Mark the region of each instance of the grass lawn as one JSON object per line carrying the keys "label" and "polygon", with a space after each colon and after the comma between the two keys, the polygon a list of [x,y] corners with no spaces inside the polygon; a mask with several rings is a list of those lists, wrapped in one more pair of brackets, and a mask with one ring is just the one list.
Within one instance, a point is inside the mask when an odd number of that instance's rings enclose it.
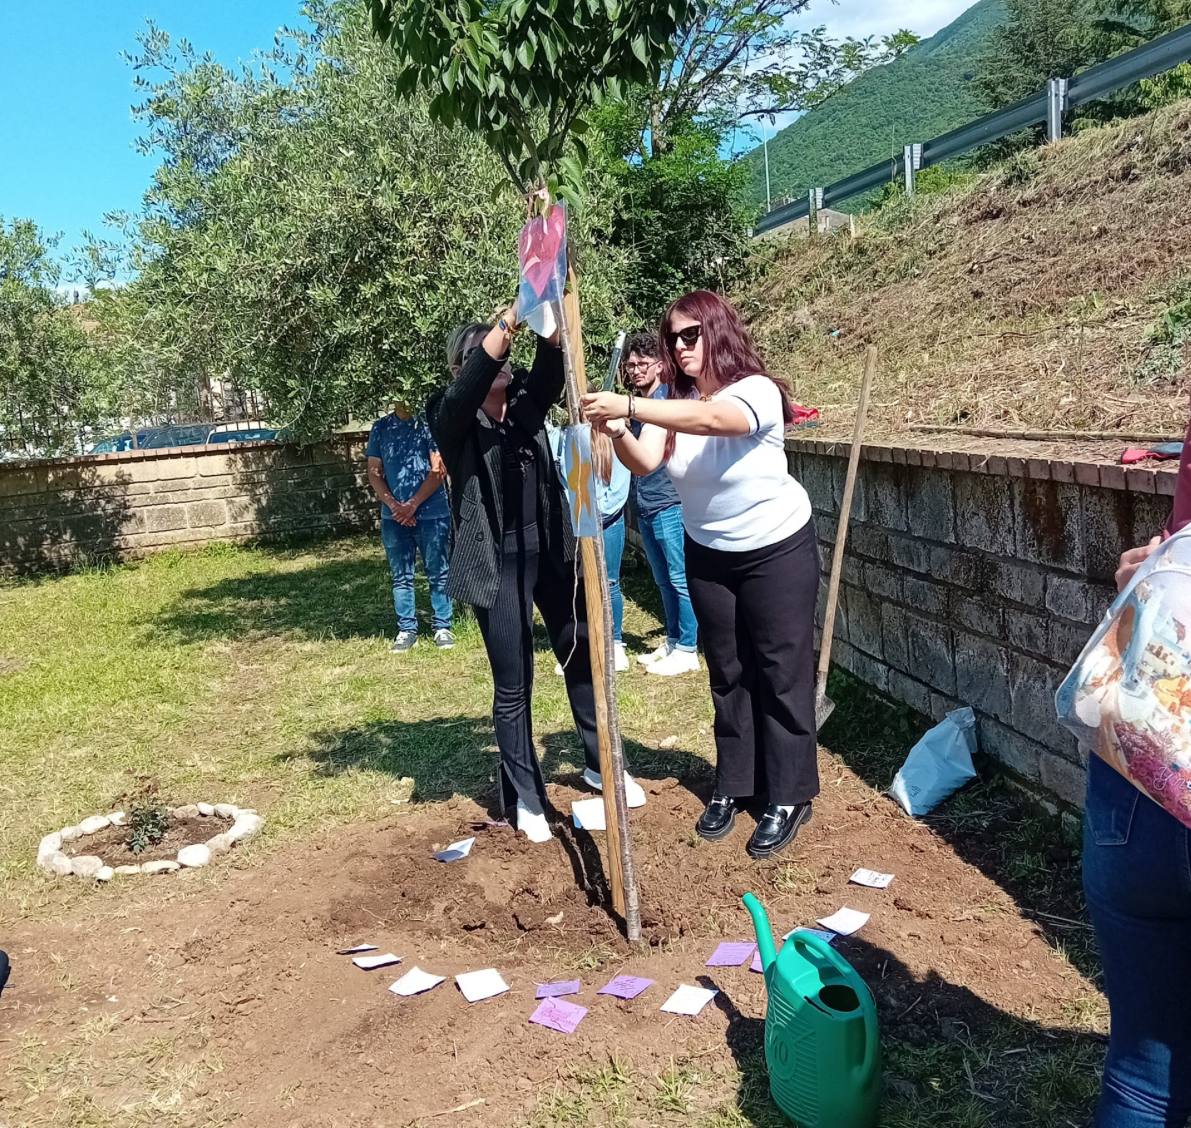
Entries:
{"label": "grass lawn", "polygon": [[[146,776],[159,782],[163,795],[259,807],[269,817],[264,832],[234,863],[256,867],[292,848],[299,833],[392,817],[395,799],[413,799],[407,811],[485,792],[496,760],[476,750],[492,744],[490,675],[477,627],[467,615],[457,617],[457,648],[439,653],[427,637],[408,655],[388,654],[394,624],[384,557],[378,539],[362,538],[282,549],[215,546],[201,552],[163,555],[144,563],[0,585],[0,793],[9,816],[0,821],[0,933],[119,911],[121,890],[49,881],[33,866],[37,840],[50,830],[114,808]],[[1008,1015],[978,1039],[930,1022],[922,1004],[920,1025],[883,1037],[889,1089],[882,1123],[900,1128],[1082,1124],[1097,1088],[1105,1015],[1098,994],[1072,1003],[1065,1030],[1042,1032]],[[996,882],[1023,914],[1040,912],[1053,959],[1092,978],[1097,972],[1078,892],[1078,851],[1069,826],[1023,804],[998,780],[967,787],[930,825],[951,851]],[[767,1098],[763,1062],[755,1052],[731,1078],[681,1056],[663,1071],[637,1071],[631,1061],[569,1063],[539,1094],[533,1125],[700,1124],[707,1128],[744,1128],[784,1123]],[[196,1081],[179,1065],[169,1082],[115,1116],[80,1113],[77,1101],[96,1031],[87,1029],[67,1052],[25,1034],[0,1073],[0,1099],[20,1093],[32,1111],[12,1126],[213,1125],[227,1120],[183,1116],[184,1096]],[[629,753],[647,778],[674,770],[656,746],[673,735],[701,773],[714,757],[706,678],[661,679],[635,672],[621,681],[620,705]],[[837,709],[822,743],[877,796],[925,722],[874,700],[853,682],[833,681]],[[567,702],[543,636],[538,650],[534,716],[548,781],[577,757]],[[626,641],[632,651],[652,646],[660,636],[656,595],[644,570],[626,574]],[[806,884],[799,859],[773,874],[770,898]]]}
{"label": "grass lawn", "polygon": [[[473,792],[492,765],[474,755],[477,733],[491,744],[491,679],[478,628],[467,613],[456,616],[457,648],[439,653],[427,637],[408,655],[388,655],[395,624],[380,541],[365,537],[290,550],[213,547],[198,553],[167,553],[140,564],[0,586],[0,787],[8,805],[24,817],[0,822],[0,888],[20,912],[36,911],[42,882],[29,865],[41,835],[87,815],[112,810],[142,775],[158,780],[164,794],[210,794],[213,800],[268,807],[268,840],[276,845],[301,824],[305,830],[390,814],[392,799],[410,797],[394,780],[417,776],[417,801]],[[677,719],[671,694],[639,677],[621,689],[621,711],[631,712],[637,732],[663,727],[711,754],[709,701]],[[569,709],[542,632],[539,641],[534,711],[539,734],[571,728]],[[658,621],[630,601],[624,631],[630,647],[656,641]]]}

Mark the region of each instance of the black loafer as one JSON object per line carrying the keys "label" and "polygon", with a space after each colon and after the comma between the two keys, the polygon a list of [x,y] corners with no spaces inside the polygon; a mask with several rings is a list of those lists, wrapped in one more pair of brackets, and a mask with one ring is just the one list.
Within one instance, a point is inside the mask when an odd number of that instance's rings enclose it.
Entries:
{"label": "black loafer", "polygon": [[696,825],[696,832],[700,838],[712,841],[720,840],[728,835],[734,827],[736,810],[734,798],[714,794]]}
{"label": "black loafer", "polygon": [[789,813],[776,805],[769,805],[746,846],[747,854],[756,859],[767,858],[787,847],[795,838],[800,827],[811,819],[811,804],[807,802],[796,806]]}

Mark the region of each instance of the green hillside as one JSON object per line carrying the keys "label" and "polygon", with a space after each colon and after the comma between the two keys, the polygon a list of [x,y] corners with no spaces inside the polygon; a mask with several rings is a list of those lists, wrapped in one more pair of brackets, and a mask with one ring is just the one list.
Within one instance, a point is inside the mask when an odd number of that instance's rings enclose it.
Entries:
{"label": "green hillside", "polygon": [[[782,130],[768,143],[772,197],[802,195],[812,186],[824,186],[893,154],[908,142],[925,140],[948,131],[986,110],[968,85],[989,33],[1006,18],[1002,0],[979,0],[955,21],[890,64],[875,68],[858,78],[835,97]],[[758,147],[743,158],[751,169],[750,200],[765,204],[765,173],[762,149]]]}

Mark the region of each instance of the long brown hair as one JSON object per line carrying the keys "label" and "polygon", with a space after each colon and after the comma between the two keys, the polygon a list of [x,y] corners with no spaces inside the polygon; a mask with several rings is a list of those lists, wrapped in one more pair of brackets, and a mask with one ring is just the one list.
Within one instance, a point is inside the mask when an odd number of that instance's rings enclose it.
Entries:
{"label": "long brown hair", "polygon": [[[699,323],[703,341],[703,375],[709,377],[718,389],[752,375],[764,375],[774,383],[780,393],[784,422],[793,423],[794,415],[788,390],[783,382],[770,374],[739,314],[730,303],[712,291],[698,290],[679,298],[667,309],[660,322],[658,336],[661,346],[661,382],[667,386],[670,398],[696,398],[698,393],[695,379],[682,371],[667,340],[675,314],[681,314]],[[667,459],[673,454],[675,437],[671,431],[667,437],[665,454]]]}
{"label": "long brown hair", "polygon": [[614,457],[614,450],[611,436],[606,433],[598,431],[593,428],[591,435],[592,460],[594,471],[606,485],[610,483]]}

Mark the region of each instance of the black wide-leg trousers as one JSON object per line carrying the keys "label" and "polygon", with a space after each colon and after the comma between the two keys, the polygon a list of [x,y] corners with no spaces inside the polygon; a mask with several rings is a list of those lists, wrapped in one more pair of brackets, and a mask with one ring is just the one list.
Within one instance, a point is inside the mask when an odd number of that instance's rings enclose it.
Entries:
{"label": "black wide-leg trousers", "polygon": [[818,794],[813,628],[820,573],[818,548],[813,520],[784,541],[758,549],[738,552],[709,549],[686,537],[685,546],[689,591],[704,647],[715,713],[714,729],[717,749],[716,791],[738,799],[767,790],[771,804],[793,805],[809,801]]}
{"label": "black wide-leg trousers", "polygon": [[501,806],[506,810],[520,798],[533,813],[541,813],[547,795],[532,737],[531,699],[533,683],[533,606],[537,604],[558,661],[563,664],[567,691],[575,724],[584,747],[587,768],[600,771],[585,596],[581,579],[576,600],[574,566],[566,566],[537,551],[535,537],[530,546],[516,545],[507,537],[497,597],[491,608],[474,608],[493,673],[494,691],[493,720],[501,761]]}

